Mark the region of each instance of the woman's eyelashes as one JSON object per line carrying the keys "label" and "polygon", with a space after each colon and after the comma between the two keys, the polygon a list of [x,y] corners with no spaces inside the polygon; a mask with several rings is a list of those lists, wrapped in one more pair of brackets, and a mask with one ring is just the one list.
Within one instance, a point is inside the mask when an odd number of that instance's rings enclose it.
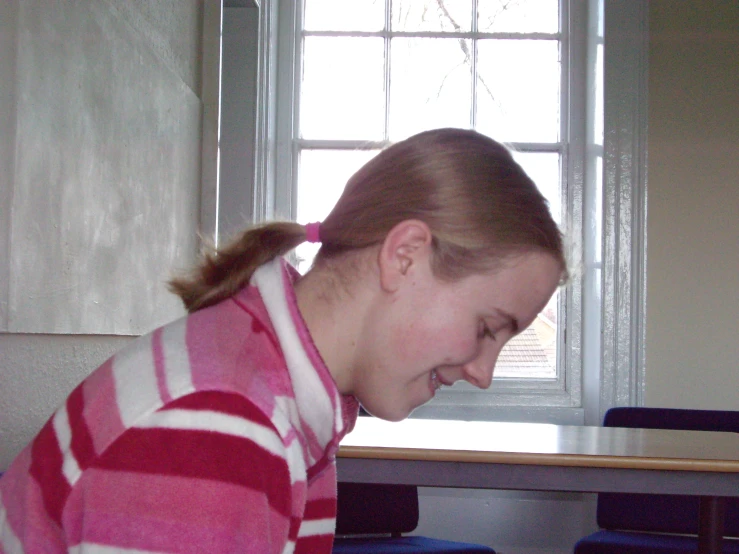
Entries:
{"label": "woman's eyelashes", "polygon": [[489,327],[487,323],[482,322],[479,329],[478,334],[478,338],[481,339],[489,338],[493,340],[496,340],[495,332]]}

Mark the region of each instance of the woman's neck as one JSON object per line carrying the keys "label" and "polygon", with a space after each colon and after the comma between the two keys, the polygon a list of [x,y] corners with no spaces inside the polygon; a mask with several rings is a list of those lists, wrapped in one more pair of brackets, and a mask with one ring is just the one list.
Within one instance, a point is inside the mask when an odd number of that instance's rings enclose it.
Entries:
{"label": "woman's neck", "polygon": [[349,283],[335,272],[327,269],[315,268],[299,279],[295,286],[298,307],[315,344],[342,394],[352,394],[352,371],[357,347],[362,334],[363,321],[371,295],[370,288],[364,283],[365,279],[358,277]]}

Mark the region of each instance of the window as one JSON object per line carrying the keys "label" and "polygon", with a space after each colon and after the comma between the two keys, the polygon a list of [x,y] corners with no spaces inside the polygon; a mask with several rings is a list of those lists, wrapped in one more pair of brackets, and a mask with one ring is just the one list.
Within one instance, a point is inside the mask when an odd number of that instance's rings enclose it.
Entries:
{"label": "window", "polygon": [[[297,3],[289,25],[294,31],[293,121],[284,142],[292,145],[292,175],[284,175],[284,182],[291,182],[296,195],[290,216],[304,223],[324,219],[350,175],[384,146],[426,129],[445,126],[473,128],[511,146],[518,160],[548,198],[555,220],[580,219],[581,208],[564,202],[570,189],[581,188],[567,171],[570,138],[569,107],[573,94],[568,76],[569,60],[573,53],[566,2],[561,9],[558,0],[490,0],[483,2],[452,0],[366,0],[354,2],[307,0]],[[561,291],[532,326],[508,344],[496,367],[494,387],[483,392],[463,382],[440,392],[432,403],[416,414],[484,417],[494,406],[509,405],[574,407],[580,405],[579,388],[569,385],[579,382],[579,366],[565,363],[564,318],[568,290]],[[305,244],[296,250],[300,269],[307,269],[317,246]]]}
{"label": "window", "polygon": [[[492,390],[483,392],[461,383],[437,396],[433,403],[416,411],[419,417],[500,418],[578,423],[598,421],[609,405],[638,401],[643,305],[643,243],[633,239],[630,230],[643,224],[643,172],[639,126],[643,120],[643,97],[632,93],[644,90],[643,75],[632,68],[644,68],[644,46],[620,29],[644,28],[645,2],[602,4],[596,0],[365,0],[352,2],[309,0],[303,2],[263,0],[259,8],[259,75],[256,98],[255,183],[252,196],[241,209],[255,221],[281,216],[304,222],[323,219],[350,174],[385,145],[421,130],[446,125],[475,128],[511,145],[519,161],[544,191],[570,239],[575,278],[546,311],[537,328],[528,330],[500,361]],[[635,133],[630,142],[618,139],[603,145],[603,128],[609,125],[609,105],[616,117],[630,119]],[[614,12],[611,52],[621,52],[609,58],[603,52],[603,10]],[[629,177],[613,165],[614,160],[635,160]],[[616,93],[602,103],[602,82],[610,82]],[[297,251],[299,263],[312,257],[310,244]],[[224,81],[230,65],[224,57]],[[629,82],[630,90],[619,89],[621,82]],[[625,99],[642,110],[630,110]],[[624,209],[635,217],[624,221]],[[630,127],[619,122],[619,133]],[[639,269],[629,277],[624,269]],[[602,345],[600,316],[604,316]]]}

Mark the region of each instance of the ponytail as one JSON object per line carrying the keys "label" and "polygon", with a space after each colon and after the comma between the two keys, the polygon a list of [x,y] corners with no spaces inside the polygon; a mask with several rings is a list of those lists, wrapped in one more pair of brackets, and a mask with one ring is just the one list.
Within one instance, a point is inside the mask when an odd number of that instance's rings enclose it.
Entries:
{"label": "ponytail", "polygon": [[181,298],[187,311],[191,313],[215,304],[232,296],[249,283],[252,275],[257,268],[279,256],[282,256],[306,240],[306,228],[298,223],[288,222],[272,222],[248,229],[221,248],[209,248],[203,255],[200,264],[187,275],[169,280],[169,290]]}

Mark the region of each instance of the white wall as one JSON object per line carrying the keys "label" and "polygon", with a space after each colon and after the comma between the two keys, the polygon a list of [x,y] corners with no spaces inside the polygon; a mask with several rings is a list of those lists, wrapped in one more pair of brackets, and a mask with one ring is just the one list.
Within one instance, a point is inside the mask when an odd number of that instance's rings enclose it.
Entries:
{"label": "white wall", "polygon": [[11,221],[8,213],[12,203],[15,159],[16,95],[16,86],[15,82],[17,50],[17,31],[16,26],[19,0],[10,0],[0,3],[0,83],[0,131],[0,185],[0,332],[6,330],[8,325],[8,309],[9,289],[10,227]]}
{"label": "white wall", "polygon": [[419,525],[414,534],[488,545],[499,554],[571,554],[573,544],[580,538],[596,530],[595,519],[595,495],[589,494],[421,488],[419,492]]}
{"label": "white wall", "polygon": [[739,2],[728,0],[694,0],[689,2],[666,0],[650,1],[648,236],[646,362],[645,404],[657,406],[739,410],[739,181]]}

